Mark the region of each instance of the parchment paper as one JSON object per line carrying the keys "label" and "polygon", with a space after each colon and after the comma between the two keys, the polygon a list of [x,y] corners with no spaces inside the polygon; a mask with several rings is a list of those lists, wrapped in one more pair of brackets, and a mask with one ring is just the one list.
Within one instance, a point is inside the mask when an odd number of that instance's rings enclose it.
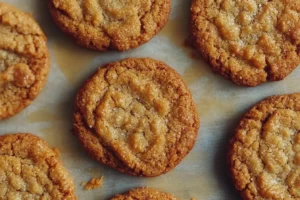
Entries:
{"label": "parchment paper", "polygon": [[[78,199],[91,200],[107,200],[115,194],[124,192],[129,189],[141,186],[153,187],[170,193],[183,200],[189,200],[193,197],[199,200],[226,200],[241,199],[230,180],[226,165],[226,155],[228,140],[232,135],[234,129],[243,113],[257,102],[270,95],[299,92],[299,83],[300,69],[296,70],[283,81],[264,84],[254,88],[240,87],[211,72],[210,67],[197,57],[192,49],[184,46],[184,41],[188,36],[188,23],[190,0],[172,0],[172,12],[168,23],[161,33],[146,44],[136,49],[122,53],[114,52],[101,53],[86,50],[77,46],[54,25],[47,8],[47,0],[5,0],[3,1],[12,4],[21,9],[32,13],[47,35],[51,58],[51,69],[47,83],[43,91],[33,103],[22,112],[10,119],[0,122],[0,134],[20,132],[28,132],[33,133],[43,138],[53,147],[58,147],[61,151],[61,158],[65,166],[74,178]],[[142,178],[129,176],[108,168],[94,161],[87,156],[79,145],[76,137],[72,135],[72,110],[73,100],[77,90],[86,79],[95,72],[98,67],[108,62],[120,60],[127,57],[149,57],[164,61],[178,71],[183,77],[192,92],[201,120],[201,126],[197,142],[193,150],[175,170],[156,178]],[[83,191],[81,183],[91,178],[104,176],[104,185],[100,189],[89,191]]]}

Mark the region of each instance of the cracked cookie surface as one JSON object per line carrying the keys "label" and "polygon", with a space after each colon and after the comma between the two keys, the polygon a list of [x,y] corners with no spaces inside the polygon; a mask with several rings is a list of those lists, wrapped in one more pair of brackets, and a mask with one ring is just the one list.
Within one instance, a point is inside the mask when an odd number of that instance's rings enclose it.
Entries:
{"label": "cracked cookie surface", "polygon": [[191,11],[191,25],[192,39],[195,46],[206,60],[211,64],[213,70],[221,74],[239,85],[255,86],[268,81],[275,81],[284,79],[289,74],[300,64],[300,0],[275,0],[271,1],[265,0],[247,0],[249,1],[233,0],[212,1],[208,0],[193,0]]}
{"label": "cracked cookie surface", "polygon": [[276,96],[268,98],[257,105],[248,112],[241,121],[232,140],[231,140],[228,160],[235,185],[238,190],[241,191],[243,197],[247,200],[265,200],[269,199],[280,200],[285,200],[300,199],[299,185],[300,179],[300,93],[296,94]]}
{"label": "cracked cookie surface", "polygon": [[74,185],[73,181],[59,159],[57,153],[53,150],[41,139],[31,134],[10,134],[8,135],[0,136],[0,199],[13,199],[48,200],[53,199],[60,200],[75,200],[76,198],[74,194]]}
{"label": "cracked cookie surface", "polygon": [[193,147],[196,140],[199,127],[199,121],[196,109],[191,94],[179,75],[171,68],[162,62],[146,58],[134,58],[112,63],[104,67],[99,69],[97,73],[87,81],[77,95],[75,104],[74,123],[74,129],[84,147],[92,157],[103,163],[123,172],[138,176],[157,176],[167,172],[175,167]]}
{"label": "cracked cookie surface", "polygon": [[0,120],[14,115],[22,110],[36,98],[45,83],[49,69],[49,61],[48,52],[46,44],[46,37],[39,26],[32,17],[31,15],[18,10],[4,3],[0,3]]}
{"label": "cracked cookie surface", "polygon": [[137,188],[131,190],[126,193],[119,195],[117,195],[110,200],[130,200],[134,199],[143,200],[176,200],[178,199],[169,194],[164,192],[159,191],[155,189],[149,188]]}
{"label": "cracked cookie surface", "polygon": [[111,49],[122,51],[137,47],[148,41],[161,30],[167,21],[170,13],[171,0],[87,0],[49,0],[49,7],[52,15],[55,21],[60,28],[69,35],[74,38],[79,45],[92,49],[101,51]]}

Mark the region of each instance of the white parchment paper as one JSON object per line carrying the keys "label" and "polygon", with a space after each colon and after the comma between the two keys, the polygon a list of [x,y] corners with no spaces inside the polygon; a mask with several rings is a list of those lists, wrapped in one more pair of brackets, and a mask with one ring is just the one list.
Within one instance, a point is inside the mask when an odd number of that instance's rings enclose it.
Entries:
{"label": "white parchment paper", "polygon": [[[184,46],[184,41],[188,36],[188,23],[190,0],[172,0],[172,12],[167,26],[152,40],[139,48],[122,53],[116,52],[108,52],[104,53],[89,51],[77,46],[54,25],[49,13],[46,0],[4,0],[4,1],[33,14],[47,35],[51,58],[51,69],[46,86],[36,100],[21,113],[7,120],[0,122],[0,134],[22,132],[28,132],[33,133],[43,138],[53,147],[58,147],[61,151],[61,158],[65,166],[73,177],[76,185],[76,192],[78,199],[91,200],[107,200],[115,194],[124,192],[134,187],[147,186],[159,189],[170,193],[183,200],[189,200],[193,197],[199,200],[226,200],[241,199],[235,190],[230,180],[226,166],[226,151],[228,140],[232,135],[234,129],[243,113],[257,102],[270,95],[298,92],[300,91],[299,84],[300,69],[297,69],[283,81],[264,84],[254,88],[239,87],[219,76],[212,73],[210,67],[199,58],[192,58],[193,50]],[[175,170],[156,178],[142,178],[129,176],[108,168],[94,161],[87,156],[78,143],[77,138],[72,135],[72,107],[75,94],[82,83],[102,65],[109,62],[120,60],[127,57],[149,57],[164,61],[178,71],[189,86],[197,106],[201,121],[201,126],[197,142],[193,150]],[[104,186],[98,189],[87,192],[82,189],[81,183],[91,178],[104,176]]]}

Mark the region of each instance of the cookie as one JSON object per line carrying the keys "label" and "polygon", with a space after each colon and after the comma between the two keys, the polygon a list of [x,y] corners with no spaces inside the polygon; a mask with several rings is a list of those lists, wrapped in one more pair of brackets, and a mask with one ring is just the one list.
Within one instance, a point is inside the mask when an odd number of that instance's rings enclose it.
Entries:
{"label": "cookie", "polygon": [[117,195],[110,200],[130,200],[134,199],[141,200],[176,200],[178,199],[169,194],[164,192],[159,191],[154,189],[148,188],[137,188],[129,191],[128,192],[121,195]]}
{"label": "cookie", "polygon": [[241,121],[232,140],[231,140],[228,160],[231,172],[236,188],[241,191],[242,195],[245,200],[290,199],[300,199],[300,187],[299,183],[300,179],[300,93],[287,95],[275,96],[268,98],[257,105],[248,112]]}
{"label": "cookie", "polygon": [[12,134],[8,135],[0,136],[0,199],[33,199],[31,200],[42,199],[69,200],[75,200],[76,198],[74,192],[74,185],[73,181],[60,161],[56,152],[50,148],[48,146],[43,140],[31,134]]}
{"label": "cookie", "polygon": [[169,16],[171,4],[171,0],[133,0],[127,1],[123,0],[119,1],[107,0],[102,1],[90,0],[78,1],[80,0],[49,0],[49,5],[50,11],[57,25],[66,33],[70,36],[75,39],[76,43],[82,46],[90,49],[103,51],[112,49],[122,51],[137,47],[147,42],[163,28],[167,21]]}
{"label": "cookie", "polygon": [[198,0],[193,0],[191,10],[191,37],[194,45],[211,65],[214,71],[219,73],[239,85],[254,86],[261,84],[267,81],[275,81],[282,80],[294,70],[300,63],[300,0],[294,0],[285,1],[277,0],[270,1],[264,0],[254,0],[242,1],[226,0],[220,1]]}
{"label": "cookie", "polygon": [[137,176],[157,176],[167,172],[175,167],[189,152],[193,147],[196,140],[199,127],[199,122],[197,112],[191,94],[181,78],[174,70],[162,62],[146,58],[132,58],[117,62],[111,63],[100,69],[86,82],[77,95],[76,99],[74,117],[74,129],[76,134],[84,147],[90,155],[100,162],[105,164],[122,172]]}
{"label": "cookie", "polygon": [[43,87],[46,80],[49,69],[49,57],[46,42],[46,37],[41,29],[31,15],[16,9],[4,3],[0,3],[0,85],[0,120],[14,115],[21,111],[35,99]]}

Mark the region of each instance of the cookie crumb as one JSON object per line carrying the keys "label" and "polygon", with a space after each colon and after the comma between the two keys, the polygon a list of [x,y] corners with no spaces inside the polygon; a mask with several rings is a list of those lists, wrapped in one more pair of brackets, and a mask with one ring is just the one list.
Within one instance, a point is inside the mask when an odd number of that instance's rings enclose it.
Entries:
{"label": "cookie crumb", "polygon": [[82,182],[82,184],[80,185],[84,186],[84,190],[91,190],[96,189],[102,186],[103,185],[104,177],[102,176],[99,178],[92,178],[90,181],[86,182]]}
{"label": "cookie crumb", "polygon": [[192,198],[191,200],[196,200],[196,198]]}

